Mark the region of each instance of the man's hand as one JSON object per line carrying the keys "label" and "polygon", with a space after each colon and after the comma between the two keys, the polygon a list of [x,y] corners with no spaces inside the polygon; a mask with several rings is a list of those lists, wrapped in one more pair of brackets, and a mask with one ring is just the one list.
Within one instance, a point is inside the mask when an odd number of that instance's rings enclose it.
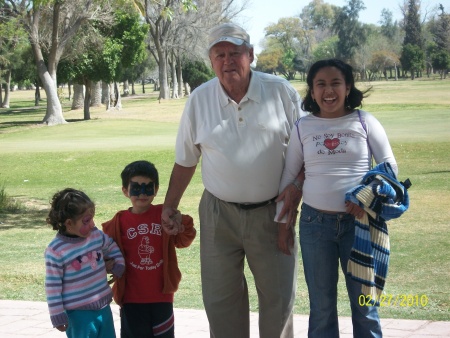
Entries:
{"label": "man's hand", "polygon": [[287,255],[292,255],[292,250],[294,247],[294,239],[295,241],[293,227],[286,226],[288,225],[284,223],[278,223],[278,247],[280,251]]}
{"label": "man's hand", "polygon": [[184,227],[182,223],[181,222],[182,218],[181,214],[178,210],[168,207],[164,207],[161,216],[162,226],[165,232],[170,235],[176,235],[180,233],[184,232]]}

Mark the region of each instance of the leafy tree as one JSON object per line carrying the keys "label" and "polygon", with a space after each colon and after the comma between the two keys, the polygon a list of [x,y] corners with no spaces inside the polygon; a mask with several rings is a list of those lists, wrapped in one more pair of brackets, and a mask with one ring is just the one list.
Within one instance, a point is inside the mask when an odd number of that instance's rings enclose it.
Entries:
{"label": "leafy tree", "polygon": [[[93,26],[91,30],[85,30],[74,42],[82,48],[81,53],[75,55],[64,64],[64,72],[60,73],[66,75],[66,79],[84,85],[86,89],[84,108],[84,120],[90,119],[90,105],[92,85],[94,82],[103,81],[107,83],[115,82],[120,80],[125,69],[130,68],[142,61],[145,56],[145,46],[144,42],[147,32],[146,25],[142,23],[137,12],[128,8],[123,8],[115,12],[114,17],[114,21],[112,25],[105,25],[99,22],[98,24]],[[119,99],[120,94],[116,89],[116,104]],[[109,102],[106,107],[109,108]]]}
{"label": "leafy tree", "polygon": [[296,66],[302,58],[303,55],[307,55],[310,43],[309,38],[306,31],[302,28],[300,18],[296,17],[291,17],[289,18],[282,18],[278,20],[278,23],[270,25],[265,28],[266,36],[272,39],[281,48],[282,54],[277,69],[281,73],[289,80],[294,79],[296,71]]}
{"label": "leafy tree", "polygon": [[[0,16],[0,107],[9,108],[11,82],[15,72],[24,66],[24,61],[22,57],[29,45],[27,42],[27,36],[18,19],[10,16],[4,18]],[[5,87],[5,93],[4,100],[2,97],[2,87]]]}
{"label": "leafy tree", "polygon": [[[395,78],[397,81],[397,68],[401,61],[398,59],[398,55],[388,50],[378,50],[380,51],[375,51],[372,55],[371,61],[370,68],[373,73],[381,72],[384,76],[385,80],[388,80],[388,76],[387,71],[393,69]],[[391,75],[392,78],[392,72]]]}
{"label": "leafy tree", "polygon": [[284,76],[287,80],[291,80],[295,79],[296,67],[295,62],[296,56],[295,52],[291,49],[286,49],[284,53],[281,58],[280,71]]}
{"label": "leafy tree", "polygon": [[362,0],[348,0],[347,5],[342,7],[337,16],[333,28],[339,38],[337,46],[337,56],[342,59],[350,63],[357,49],[363,44],[364,44],[367,38],[367,33],[360,22],[358,20],[360,11],[366,9]]}
{"label": "leafy tree", "polygon": [[393,20],[393,15],[392,11],[389,10],[384,8],[381,13],[381,18],[379,22],[381,25],[381,34],[393,41],[398,35],[400,31],[400,28],[397,22]]}
{"label": "leafy tree", "polygon": [[196,10],[196,4],[191,0],[165,0],[160,2],[156,2],[152,0],[144,0],[141,2],[138,0],[133,0],[140,6],[141,10],[145,17],[146,21],[149,25],[149,32],[152,39],[155,51],[154,55],[155,59],[159,66],[160,95],[159,99],[168,99],[170,94],[169,90],[168,75],[168,57],[170,54],[169,45],[171,28],[176,10],[181,7],[183,11]]}
{"label": "leafy tree", "polygon": [[278,49],[272,50],[264,49],[258,56],[258,57],[255,69],[259,71],[271,74],[276,74],[278,71],[278,66],[280,62],[280,60],[282,56],[282,51],[279,47]]}
{"label": "leafy tree", "polygon": [[411,72],[411,79],[414,79],[417,73],[421,72],[425,66],[425,54],[423,50],[424,46],[424,40],[422,34],[422,30],[419,13],[419,5],[417,0],[409,0],[408,7],[405,18],[405,37],[403,43],[403,47],[400,59],[404,70]]}
{"label": "leafy tree", "polygon": [[335,21],[335,16],[338,11],[338,7],[324,2],[324,0],[312,0],[307,6],[303,7],[300,17],[302,21],[304,26],[312,30],[317,30],[324,31],[331,30]]}
{"label": "leafy tree", "polygon": [[407,14],[406,12],[404,31],[405,29],[405,37],[403,43],[403,45],[411,44],[423,49],[424,45],[424,40],[422,34],[422,28],[420,20],[419,10],[419,6],[420,0],[409,0],[408,5]]}
{"label": "leafy tree", "polygon": [[450,53],[444,50],[442,50],[434,54],[431,62],[432,62],[434,68],[438,70],[439,70],[439,74],[441,74],[441,79],[446,78],[447,76],[447,70],[450,69]]}
{"label": "leafy tree", "polygon": [[182,71],[183,73],[183,79],[188,83],[192,90],[193,90],[202,84],[206,82],[215,77],[215,74],[211,68],[206,65],[204,61],[189,61],[184,64]]}
{"label": "leafy tree", "polygon": [[108,20],[111,16],[110,1],[96,0],[82,0],[74,1],[48,0],[44,1],[26,0],[21,1],[11,0],[4,0],[6,6],[8,6],[15,17],[23,19],[23,24],[28,34],[39,76],[46,93],[47,101],[47,107],[46,114],[42,122],[48,125],[52,125],[66,123],[62,113],[62,108],[57,91],[57,67],[69,43],[76,34],[83,23],[91,21],[101,21]]}
{"label": "leafy tree", "polygon": [[441,49],[434,41],[428,45],[427,50],[427,55],[429,62],[435,71],[436,69],[440,75],[441,79],[446,78],[447,72],[450,67],[450,52],[444,49]]}
{"label": "leafy tree", "polygon": [[441,3],[438,8],[442,11],[439,15],[439,19],[437,20],[436,27],[433,33],[435,43],[439,49],[450,52],[450,14],[444,12],[444,8]]}
{"label": "leafy tree", "polygon": [[416,76],[416,74],[420,72],[424,68],[425,54],[423,50],[419,46],[410,44],[407,44],[403,46],[402,54],[400,59],[402,66],[404,70],[410,71],[411,75],[411,79],[414,80]]}
{"label": "leafy tree", "polygon": [[119,73],[124,69],[134,66],[143,61],[146,56],[146,48],[145,39],[148,33],[148,26],[142,22],[138,12],[134,11],[130,8],[127,9],[116,11],[114,15],[115,17],[114,23],[111,27],[111,32],[110,36],[121,44],[123,47],[120,60],[121,58]]}
{"label": "leafy tree", "polygon": [[316,61],[318,60],[337,57],[337,48],[339,39],[337,36],[333,36],[323,41],[314,49],[313,54],[313,60]]}
{"label": "leafy tree", "polygon": [[446,78],[446,75],[449,68],[450,70],[450,53],[444,50],[441,50],[432,55],[432,64],[434,68],[438,70],[441,77],[441,79]]}

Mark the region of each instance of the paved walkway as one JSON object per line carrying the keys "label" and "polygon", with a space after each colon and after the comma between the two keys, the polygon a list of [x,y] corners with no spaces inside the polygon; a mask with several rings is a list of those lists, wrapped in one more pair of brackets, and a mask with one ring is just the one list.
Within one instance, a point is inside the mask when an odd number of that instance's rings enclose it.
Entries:
{"label": "paved walkway", "polygon": [[[64,334],[51,327],[46,302],[41,302],[0,300],[0,338],[36,337],[55,338],[65,338]],[[408,320],[386,319],[381,318],[384,337],[389,338],[405,337],[410,338],[439,338],[450,337],[450,321],[446,321]],[[208,323],[204,310],[175,309],[176,338],[209,338]],[[307,337],[308,317],[303,315],[295,315],[295,337]],[[352,327],[350,318],[343,317],[339,319],[340,325],[341,338],[351,338]],[[258,338],[257,314],[251,313],[251,338]],[[119,338],[120,323],[118,306],[112,303],[112,307],[117,335]]]}

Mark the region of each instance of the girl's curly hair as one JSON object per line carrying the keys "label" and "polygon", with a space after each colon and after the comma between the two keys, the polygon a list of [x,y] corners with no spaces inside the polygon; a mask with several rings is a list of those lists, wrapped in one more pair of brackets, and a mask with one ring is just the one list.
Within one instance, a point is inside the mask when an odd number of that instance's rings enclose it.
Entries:
{"label": "girl's curly hair", "polygon": [[95,204],[84,192],[71,188],[67,188],[54,194],[54,195],[51,201],[51,207],[46,222],[52,226],[53,230],[57,230],[62,233],[66,232],[66,228],[65,223],[67,219],[75,220],[87,210],[91,210],[92,214],[95,214]]}

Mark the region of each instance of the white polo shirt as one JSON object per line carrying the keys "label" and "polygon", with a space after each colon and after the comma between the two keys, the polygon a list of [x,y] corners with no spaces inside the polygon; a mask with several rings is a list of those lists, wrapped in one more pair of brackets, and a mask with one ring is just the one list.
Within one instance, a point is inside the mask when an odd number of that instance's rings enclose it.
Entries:
{"label": "white polo shirt", "polygon": [[208,191],[218,198],[228,202],[245,203],[256,203],[268,200],[277,195],[284,164],[285,153],[293,125],[303,112],[300,107],[301,99],[297,91],[285,80],[276,76],[253,71],[248,91],[239,104],[230,99],[220,84],[218,78],[213,79],[195,89],[188,100],[181,119],[176,144],[176,163],[182,166],[189,167],[196,166],[202,156],[201,168],[203,184]]}

